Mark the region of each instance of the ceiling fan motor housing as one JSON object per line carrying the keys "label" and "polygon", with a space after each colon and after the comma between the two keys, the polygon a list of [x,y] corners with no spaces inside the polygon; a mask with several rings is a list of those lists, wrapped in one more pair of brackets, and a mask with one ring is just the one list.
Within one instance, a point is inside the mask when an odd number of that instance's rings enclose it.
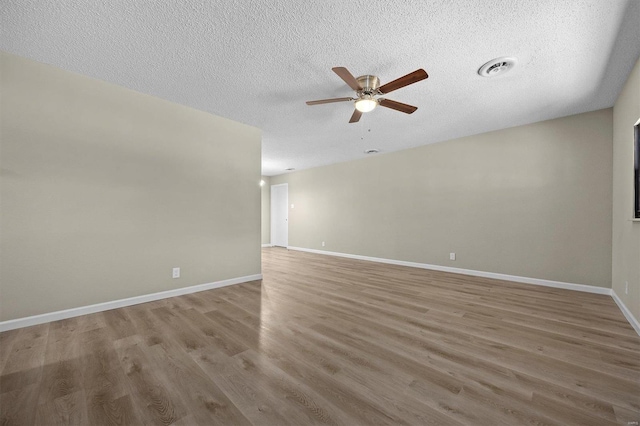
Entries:
{"label": "ceiling fan motor housing", "polygon": [[374,94],[380,86],[380,82],[377,76],[369,75],[362,75],[364,76],[357,77],[356,80],[362,88],[357,94]]}

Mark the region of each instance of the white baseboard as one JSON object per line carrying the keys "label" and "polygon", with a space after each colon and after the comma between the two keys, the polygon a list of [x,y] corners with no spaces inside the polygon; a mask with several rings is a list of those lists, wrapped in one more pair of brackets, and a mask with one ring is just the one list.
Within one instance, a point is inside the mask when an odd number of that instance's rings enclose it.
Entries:
{"label": "white baseboard", "polygon": [[628,321],[638,334],[640,336],[640,322],[634,316],[628,308],[617,295],[613,289],[611,295],[613,299],[616,303]]}
{"label": "white baseboard", "polygon": [[288,249],[313,253],[335,256],[382,263],[426,269],[461,274],[516,282],[558,288],[573,290],[592,293],[610,295],[612,289],[581,284],[570,283],[540,279],[527,277],[508,275],[499,273],[488,272],[436,265],[373,257],[334,252],[289,246]]}
{"label": "white baseboard", "polygon": [[11,330],[69,318],[105,311],[109,310],[153,301],[212,289],[262,279],[262,274],[256,274],[247,276],[218,281],[214,282],[165,291],[122,299],[59,311],[26,317],[0,322],[0,332]]}
{"label": "white baseboard", "polygon": [[274,247],[273,246],[273,245],[269,243],[270,244],[262,244],[262,248]]}

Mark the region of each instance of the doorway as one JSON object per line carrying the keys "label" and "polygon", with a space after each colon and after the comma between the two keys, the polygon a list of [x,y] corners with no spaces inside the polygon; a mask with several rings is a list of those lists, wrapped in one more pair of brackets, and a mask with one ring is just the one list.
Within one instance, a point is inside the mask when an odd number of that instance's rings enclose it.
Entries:
{"label": "doorway", "polygon": [[271,243],[273,246],[288,247],[288,184],[271,185]]}

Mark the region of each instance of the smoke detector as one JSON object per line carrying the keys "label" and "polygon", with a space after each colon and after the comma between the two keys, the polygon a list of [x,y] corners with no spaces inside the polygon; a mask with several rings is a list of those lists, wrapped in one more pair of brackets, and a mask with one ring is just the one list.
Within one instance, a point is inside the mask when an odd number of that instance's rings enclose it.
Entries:
{"label": "smoke detector", "polygon": [[517,62],[517,59],[513,57],[501,57],[492,60],[482,65],[478,71],[478,75],[485,77],[492,77],[503,74],[514,68]]}

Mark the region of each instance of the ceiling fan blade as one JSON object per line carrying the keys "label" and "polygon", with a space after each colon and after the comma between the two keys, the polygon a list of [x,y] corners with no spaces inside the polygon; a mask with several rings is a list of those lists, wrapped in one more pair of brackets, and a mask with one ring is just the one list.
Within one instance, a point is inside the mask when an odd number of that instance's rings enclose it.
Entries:
{"label": "ceiling fan blade", "polygon": [[422,80],[428,78],[428,75],[425,70],[419,69],[415,71],[397,79],[383,85],[378,89],[380,93],[385,94]]}
{"label": "ceiling fan blade", "polygon": [[415,112],[418,108],[414,106],[387,99],[379,99],[378,102],[380,106],[385,107],[392,109],[409,114]]}
{"label": "ceiling fan blade", "polygon": [[309,105],[314,105],[330,103],[348,101],[354,100],[353,98],[349,97],[344,97],[342,98],[336,98],[319,100],[311,101],[307,101],[306,104]]}
{"label": "ceiling fan blade", "polygon": [[335,67],[331,69],[350,87],[355,91],[361,90],[362,88],[353,75],[344,67]]}
{"label": "ceiling fan blade", "polygon": [[362,115],[362,112],[356,109],[354,109],[354,112],[350,119],[349,123],[354,123],[359,121]]}

